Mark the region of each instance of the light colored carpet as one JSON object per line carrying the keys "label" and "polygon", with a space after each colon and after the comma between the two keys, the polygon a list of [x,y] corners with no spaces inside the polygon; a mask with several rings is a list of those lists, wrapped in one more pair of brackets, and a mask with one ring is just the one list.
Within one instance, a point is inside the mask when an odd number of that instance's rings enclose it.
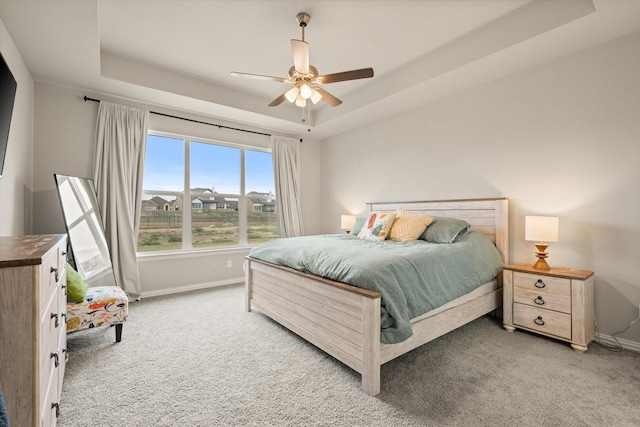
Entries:
{"label": "light colored carpet", "polygon": [[66,426],[434,426],[640,426],[640,353],[625,351],[616,354],[592,343],[587,354],[577,354],[565,343],[518,331],[508,334],[493,317],[483,317],[382,366],[381,393],[373,398],[361,392],[359,375],[258,312],[245,313],[242,286],[230,286],[148,299],[132,304],[121,343],[116,344],[114,327],[83,331],[68,336],[69,361],[63,387],[59,425]]}

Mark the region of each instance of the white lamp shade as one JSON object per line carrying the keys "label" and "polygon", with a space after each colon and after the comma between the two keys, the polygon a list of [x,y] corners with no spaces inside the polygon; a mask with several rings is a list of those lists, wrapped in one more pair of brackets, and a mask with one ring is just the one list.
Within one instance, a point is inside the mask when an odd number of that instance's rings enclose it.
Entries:
{"label": "white lamp shade", "polygon": [[295,102],[296,98],[297,98],[299,93],[299,89],[295,86],[294,86],[285,93],[285,96],[288,101],[292,103]]}
{"label": "white lamp shade", "polygon": [[546,242],[558,242],[559,221],[558,217],[541,216],[525,216],[525,240],[529,241]]}
{"label": "white lamp shade", "polygon": [[308,84],[304,83],[303,82],[300,86],[300,96],[305,99],[309,99],[312,95],[312,89]]}
{"label": "white lamp shade", "polygon": [[300,107],[305,107],[307,103],[307,100],[301,96],[299,94],[295,101],[295,105],[299,106]]}
{"label": "white lamp shade", "polygon": [[312,92],[311,98],[310,98],[313,104],[315,104],[321,100],[322,96],[317,90],[313,89]]}
{"label": "white lamp shade", "polygon": [[352,215],[341,215],[341,229],[347,230],[351,230],[356,220],[356,216]]}

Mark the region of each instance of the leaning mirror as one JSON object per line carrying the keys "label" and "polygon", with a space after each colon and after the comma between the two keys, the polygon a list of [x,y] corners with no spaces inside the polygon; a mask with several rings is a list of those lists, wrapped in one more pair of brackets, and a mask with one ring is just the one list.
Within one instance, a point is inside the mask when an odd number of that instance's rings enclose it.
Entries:
{"label": "leaning mirror", "polygon": [[114,286],[116,283],[108,247],[102,225],[102,221],[97,201],[94,184],[91,179],[58,174],[54,175],[70,246],[69,257],[70,262],[79,273],[89,286]]}

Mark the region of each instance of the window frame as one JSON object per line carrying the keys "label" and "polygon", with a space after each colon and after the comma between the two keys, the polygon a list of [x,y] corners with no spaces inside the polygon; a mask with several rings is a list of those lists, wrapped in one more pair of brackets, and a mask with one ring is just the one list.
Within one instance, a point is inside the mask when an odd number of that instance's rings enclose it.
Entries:
{"label": "window frame", "polygon": [[[136,257],[151,257],[159,255],[182,254],[205,252],[238,251],[238,249],[249,248],[256,245],[248,243],[248,200],[245,187],[246,175],[246,150],[272,154],[272,150],[268,148],[210,138],[149,129],[147,135],[183,140],[184,160],[184,178],[182,191],[154,190],[142,189],[142,199],[146,196],[171,196],[183,198],[182,210],[178,210],[182,215],[182,248],[144,252],[138,252],[136,246]],[[220,193],[215,194],[221,197],[238,199],[238,244],[232,245],[203,248],[192,248],[192,209],[190,177],[191,176],[190,159],[191,142],[203,143],[239,149],[240,153],[240,194]]]}

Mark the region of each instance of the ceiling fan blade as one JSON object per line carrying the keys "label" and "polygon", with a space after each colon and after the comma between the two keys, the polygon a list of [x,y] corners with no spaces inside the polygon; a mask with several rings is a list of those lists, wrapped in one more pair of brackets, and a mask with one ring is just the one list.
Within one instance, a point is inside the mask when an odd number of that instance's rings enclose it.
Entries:
{"label": "ceiling fan blade", "polygon": [[300,40],[292,39],[291,44],[293,57],[294,67],[297,72],[301,74],[309,74],[309,47],[308,43]]}
{"label": "ceiling fan blade", "polygon": [[314,89],[322,95],[322,96],[321,100],[325,102],[326,102],[333,107],[340,105],[342,101],[336,97],[325,90],[319,87],[314,87]]}
{"label": "ceiling fan blade", "polygon": [[288,79],[277,77],[261,75],[245,73],[237,72],[231,72],[230,75],[234,77],[250,78],[253,79],[271,81],[284,82],[288,81]]}
{"label": "ceiling fan blade", "polygon": [[286,92],[282,94],[277,98],[271,102],[268,106],[277,106],[281,104],[286,98]]}
{"label": "ceiling fan blade", "polygon": [[374,73],[373,69],[369,67],[370,68],[366,68],[336,73],[323,75],[318,78],[318,83],[324,84],[328,84],[337,82],[353,80],[373,77]]}

